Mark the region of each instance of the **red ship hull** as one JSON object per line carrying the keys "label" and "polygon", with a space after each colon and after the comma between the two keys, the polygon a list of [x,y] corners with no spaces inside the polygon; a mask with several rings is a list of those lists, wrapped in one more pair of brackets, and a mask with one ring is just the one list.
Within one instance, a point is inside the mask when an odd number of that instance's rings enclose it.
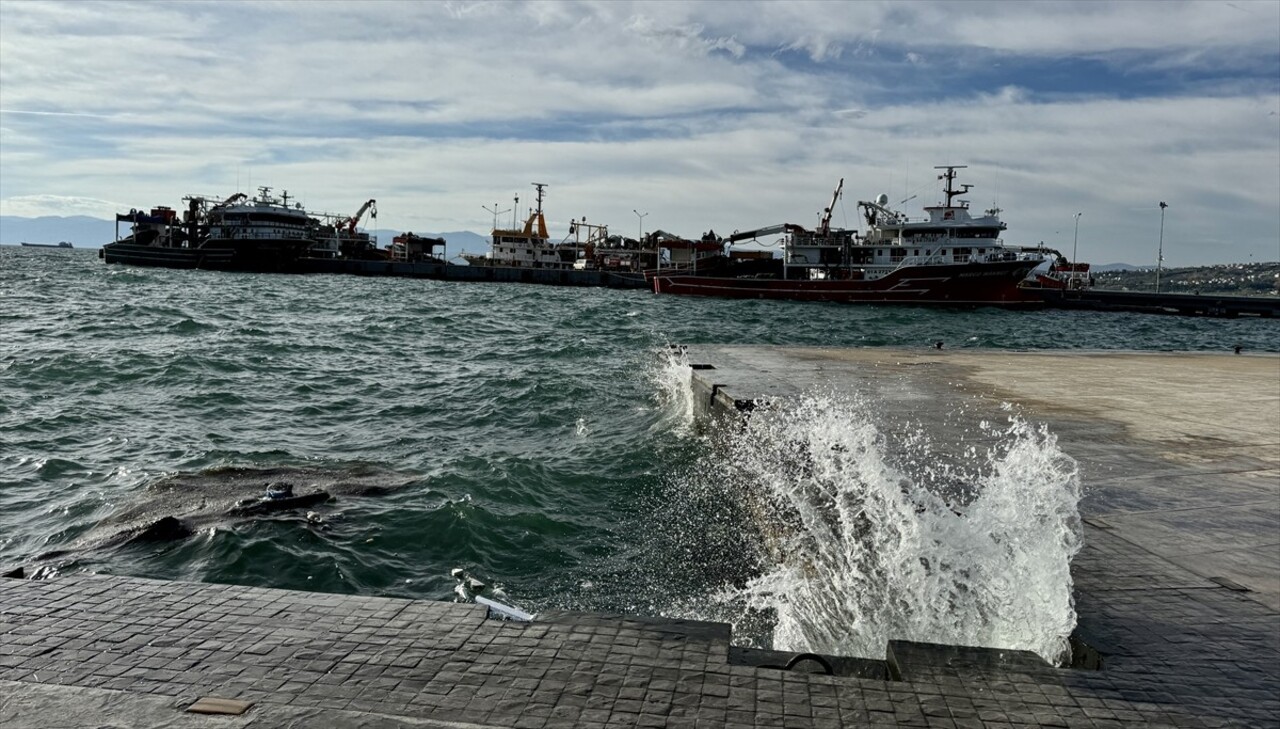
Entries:
{"label": "red ship hull", "polygon": [[1019,284],[1038,263],[1038,261],[1009,261],[906,267],[874,280],[845,279],[801,280],[737,278],[684,275],[656,275],[653,281],[655,293],[730,298],[773,299],[851,303],[880,303],[955,306],[1010,306],[1027,307],[1043,305],[1043,299],[1020,289]]}

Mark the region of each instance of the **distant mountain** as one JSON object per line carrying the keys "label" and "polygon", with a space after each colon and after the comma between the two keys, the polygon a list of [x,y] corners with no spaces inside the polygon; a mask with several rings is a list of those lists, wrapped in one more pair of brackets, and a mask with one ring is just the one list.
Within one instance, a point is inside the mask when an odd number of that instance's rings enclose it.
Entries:
{"label": "distant mountain", "polygon": [[22,242],[43,243],[71,242],[76,248],[96,248],[113,241],[115,233],[115,225],[113,221],[84,216],[49,216],[33,218],[14,216],[0,216],[0,244],[17,245]]}
{"label": "distant mountain", "polygon": [[1113,263],[1111,264],[1095,265],[1090,268],[1095,272],[1133,271],[1144,269],[1144,268],[1125,263]]}

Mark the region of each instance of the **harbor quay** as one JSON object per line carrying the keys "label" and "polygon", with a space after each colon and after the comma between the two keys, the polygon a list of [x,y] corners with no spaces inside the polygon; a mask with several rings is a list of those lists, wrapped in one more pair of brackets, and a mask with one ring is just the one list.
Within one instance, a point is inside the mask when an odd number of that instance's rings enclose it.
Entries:
{"label": "harbor quay", "polygon": [[6,565],[0,584],[0,725],[7,727],[855,727],[868,726],[985,727],[1276,726],[1280,710],[1280,356],[1248,354],[955,351],[944,347],[915,350],[704,346],[685,348],[694,407],[705,429],[730,429],[757,410],[821,391],[871,398],[889,423],[928,423],[937,442],[964,436],[948,415],[960,407],[973,414],[1015,412],[1055,434],[1059,448],[1080,466],[1083,546],[1071,564],[1077,620],[1071,665],[1056,667],[1028,651],[888,639],[882,655],[861,658],[742,648],[724,623],[548,610],[528,620],[507,620],[486,605],[321,593],[88,574],[22,579],[31,566]]}
{"label": "harbor quay", "polygon": [[1076,460],[1084,492],[1079,506],[1084,542],[1071,567],[1078,624],[1072,638],[1078,667],[1043,671],[1013,680],[1024,689],[1035,686],[1054,701],[1027,716],[1026,699],[991,689],[962,662],[946,661],[940,674],[960,679],[959,692],[979,706],[978,719],[984,725],[1276,726],[1280,716],[1280,356],[1221,353],[1039,352],[949,350],[943,341],[933,347],[914,350],[709,346],[686,348],[697,416],[721,429],[762,405],[798,399],[808,393],[839,393],[872,401],[887,423],[927,423],[935,440],[958,443],[973,437],[949,415],[961,409],[999,421],[1012,411],[1029,421],[1046,425],[1063,452]]}

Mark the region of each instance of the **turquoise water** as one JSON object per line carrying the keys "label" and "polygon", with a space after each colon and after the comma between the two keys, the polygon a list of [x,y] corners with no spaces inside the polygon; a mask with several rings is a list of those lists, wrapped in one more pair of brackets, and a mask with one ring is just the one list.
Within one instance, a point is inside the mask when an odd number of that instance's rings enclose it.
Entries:
{"label": "turquoise water", "polygon": [[[1190,350],[1277,350],[1275,322],[1072,312],[1019,313],[656,297],[646,292],[331,276],[292,277],[105,266],[92,250],[53,251],[0,247],[0,565],[8,569],[52,550],[70,550],[43,563],[65,573],[77,570],[325,591],[450,600],[456,584],[449,571],[461,566],[525,609],[565,608],[697,613],[697,597],[722,584],[741,584],[756,566],[741,554],[750,529],[734,530],[732,509],[680,497],[687,473],[706,451],[675,405],[664,350],[669,342],[924,347],[942,339],[951,348]],[[175,497],[155,494],[156,484],[173,475],[212,485],[229,468],[282,469],[300,483],[391,482],[400,487],[384,495],[341,495],[328,505],[252,519],[210,521],[184,541],[113,546],[96,541],[127,513],[159,518]],[[702,531],[689,527],[700,508],[716,511]],[[180,495],[198,510],[199,486]]]}

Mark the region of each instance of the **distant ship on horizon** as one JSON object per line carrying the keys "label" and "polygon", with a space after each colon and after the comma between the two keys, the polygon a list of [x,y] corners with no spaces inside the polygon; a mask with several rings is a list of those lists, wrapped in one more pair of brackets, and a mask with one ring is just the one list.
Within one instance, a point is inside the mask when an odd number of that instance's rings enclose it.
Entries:
{"label": "distant ship on horizon", "polygon": [[23,247],[52,248],[70,249],[74,247],[73,244],[67,241],[62,241],[56,244],[36,243],[24,242],[19,243]]}

